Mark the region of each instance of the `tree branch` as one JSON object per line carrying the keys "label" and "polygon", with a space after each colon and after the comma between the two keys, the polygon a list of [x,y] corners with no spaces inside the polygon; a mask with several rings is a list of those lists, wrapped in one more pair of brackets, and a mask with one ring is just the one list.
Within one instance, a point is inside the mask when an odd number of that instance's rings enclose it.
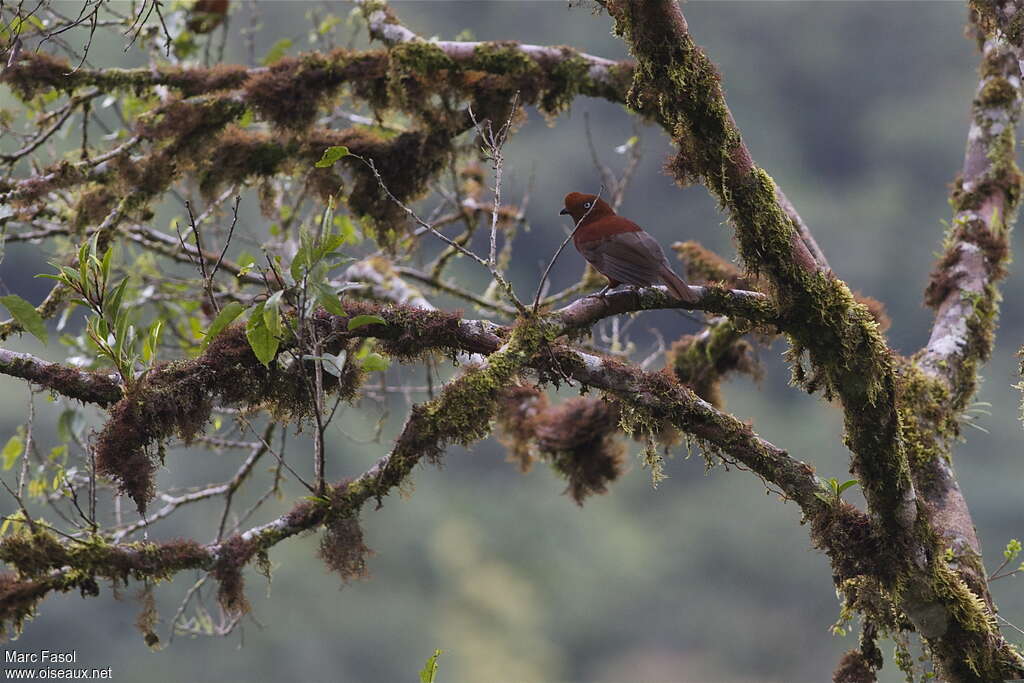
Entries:
{"label": "tree branch", "polygon": [[[812,361],[810,377],[797,364],[794,375],[809,388],[824,387],[827,396],[838,396],[844,409],[845,441],[852,453],[852,465],[885,541],[884,551],[894,571],[882,584],[898,579],[904,589],[896,591],[896,600],[929,645],[938,666],[950,680],[990,680],[1023,672],[1022,661],[1001,637],[986,606],[945,563],[931,535],[918,532],[918,500],[907,457],[902,420],[897,410],[900,390],[891,353],[866,308],[856,303],[846,285],[826,271],[814,256],[783,206],[773,179],[755,165],[726,104],[717,71],[692,38],[679,6],[673,0],[609,0],[606,5],[615,20],[615,31],[626,40],[638,61],[630,101],[637,110],[656,117],[671,132],[680,150],[670,166],[679,181],[700,180],[730,212],[741,256],[750,270],[765,275],[773,285],[781,314],[795,322],[787,331],[794,347],[789,356],[795,362],[805,350]],[[979,675],[978,662],[984,660],[987,671]]]}
{"label": "tree branch", "polygon": [[79,370],[56,363],[47,362],[29,354],[0,349],[0,373],[25,379],[70,398],[106,407],[120,400],[122,392],[115,375]]}
{"label": "tree branch", "polygon": [[926,301],[936,312],[927,346],[915,357],[916,367],[906,369],[908,377],[915,378],[918,371],[922,379],[909,383],[902,396],[906,418],[918,438],[911,441],[913,474],[932,526],[942,535],[944,545],[953,550],[959,572],[974,591],[992,605],[975,528],[952,466],[952,443],[959,432],[959,419],[968,408],[977,388],[979,367],[991,356],[1000,298],[997,284],[1004,278],[1010,260],[1009,235],[1018,212],[1022,178],[1016,163],[1016,127],[1022,107],[1019,66],[1012,52],[994,38],[983,39],[981,75],[973,104],[963,167],[951,197],[954,213],[944,255],[935,266],[926,294]]}

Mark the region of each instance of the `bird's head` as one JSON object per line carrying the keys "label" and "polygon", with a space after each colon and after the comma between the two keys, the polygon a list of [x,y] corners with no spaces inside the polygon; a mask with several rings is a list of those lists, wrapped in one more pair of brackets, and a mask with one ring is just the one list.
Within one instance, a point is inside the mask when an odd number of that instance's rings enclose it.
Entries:
{"label": "bird's head", "polygon": [[615,215],[614,211],[610,205],[596,195],[573,192],[566,195],[564,202],[564,208],[560,211],[560,215],[570,215],[575,223],[579,223],[584,217],[589,221],[602,216]]}

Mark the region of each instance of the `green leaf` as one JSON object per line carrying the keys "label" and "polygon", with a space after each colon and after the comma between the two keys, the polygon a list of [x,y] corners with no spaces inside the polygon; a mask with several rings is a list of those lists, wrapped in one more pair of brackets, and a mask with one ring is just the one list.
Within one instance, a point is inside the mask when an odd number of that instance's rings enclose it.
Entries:
{"label": "green leaf", "polygon": [[9,528],[16,524],[24,524],[24,513],[20,510],[11,515],[7,516],[6,518],[0,526],[0,537],[5,536]]}
{"label": "green leaf", "polygon": [[0,297],[0,301],[7,309],[15,320],[27,331],[44,343],[44,345],[48,343],[48,333],[42,318],[33,306],[21,297],[15,294]]}
{"label": "green leaf", "polygon": [[320,160],[315,163],[315,167],[320,168],[329,168],[336,162],[342,158],[350,154],[349,149],[345,146],[330,146],[324,150],[323,154]]}
{"label": "green leaf", "polygon": [[59,417],[57,425],[58,438],[62,441],[66,442],[80,435],[85,425],[84,417],[75,409],[68,408],[63,411]]}
{"label": "green leaf", "polygon": [[280,309],[283,290],[279,290],[268,298],[264,305],[263,314],[264,321],[269,331],[277,337],[281,337],[285,331],[282,322]]}
{"label": "green leaf", "polygon": [[68,446],[65,444],[54,446],[51,450],[47,457],[48,461],[53,462],[61,462],[63,467],[63,463],[66,462],[68,450]]}
{"label": "green leaf", "polygon": [[203,329],[203,322],[197,315],[193,315],[188,318],[189,329],[194,340],[203,340],[205,336]]}
{"label": "green leaf", "polygon": [[304,273],[303,272],[309,262],[308,252],[305,246],[301,246],[298,250],[289,267],[289,271],[293,279],[297,282],[301,281]]}
{"label": "green leaf", "polygon": [[113,252],[113,247],[107,249],[103,257],[101,265],[101,272],[105,282],[109,277],[110,268]]}
{"label": "green leaf", "polygon": [[363,369],[368,372],[379,371],[384,371],[388,369],[389,365],[388,360],[376,352],[370,352],[363,360]]}
{"label": "green leaf", "polygon": [[852,480],[849,480],[838,486],[837,490],[837,494],[840,494],[852,486],[858,483],[856,479]]}
{"label": "green leaf", "polygon": [[435,683],[438,669],[438,658],[444,652],[439,649],[435,649],[434,653],[427,659],[424,667],[419,674],[421,683]]}
{"label": "green leaf", "polygon": [[3,461],[3,469],[7,470],[11,469],[23,452],[25,445],[23,437],[19,434],[15,434],[9,438],[0,455]]}
{"label": "green leaf", "polygon": [[337,294],[327,284],[318,284],[316,288],[317,290],[317,301],[327,311],[335,315],[344,316],[346,313]]}
{"label": "green leaf", "polygon": [[82,289],[83,292],[90,290],[90,281],[88,269],[88,257],[85,253],[88,247],[84,244],[80,250],[80,257],[77,277],[75,278]]}
{"label": "green leaf", "polygon": [[125,289],[128,283],[127,277],[114,289],[112,293],[105,297],[105,302],[104,311],[107,316],[115,321],[115,326],[121,315],[121,306]]}
{"label": "green leaf", "polygon": [[205,349],[214,338],[243,312],[244,308],[238,301],[232,301],[223,307],[210,326],[200,348]]}
{"label": "green leaf", "polygon": [[386,324],[386,321],[381,317],[377,315],[358,315],[349,320],[347,327],[348,331],[352,331],[364,326],[372,324]]}
{"label": "green leaf", "polygon": [[134,327],[129,324],[129,316],[123,312],[116,322],[114,333],[115,344],[114,350],[119,360],[122,356],[122,350],[131,350],[134,339]]}
{"label": "green leaf", "polygon": [[243,251],[238,258],[237,264],[239,267],[239,272],[238,277],[242,277],[252,270],[255,265],[255,257],[247,251]]}
{"label": "green leaf", "polygon": [[344,241],[343,243],[358,244],[362,239],[349,216],[344,215],[334,217],[334,222],[338,229],[340,235]]}
{"label": "green leaf", "polygon": [[246,329],[246,336],[253,351],[259,361],[265,366],[269,367],[269,363],[274,358],[279,345],[279,341],[266,326],[264,318],[264,303],[261,302],[250,308],[250,315]]}
{"label": "green leaf", "polygon": [[145,362],[150,364],[155,363],[158,347],[160,334],[162,330],[162,321],[157,319],[150,327],[144,342],[143,351],[143,358]]}
{"label": "green leaf", "polygon": [[262,60],[263,65],[267,66],[272,64],[282,58],[286,52],[292,45],[291,39],[286,38],[276,41]]}
{"label": "green leaf", "polygon": [[326,255],[334,251],[345,243],[345,238],[339,234],[333,234],[325,237],[319,250],[321,258]]}
{"label": "green leaf", "polygon": [[[333,219],[335,207],[334,206],[333,195],[328,198],[328,204],[323,214],[321,221],[321,227],[320,234],[326,237],[330,237],[333,224]],[[329,251],[329,249],[325,249],[325,251]]]}

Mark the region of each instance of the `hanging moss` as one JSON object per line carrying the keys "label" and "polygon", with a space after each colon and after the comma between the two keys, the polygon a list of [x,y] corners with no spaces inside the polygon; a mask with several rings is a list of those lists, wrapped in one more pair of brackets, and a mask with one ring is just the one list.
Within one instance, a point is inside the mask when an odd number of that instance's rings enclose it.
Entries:
{"label": "hanging moss", "polygon": [[764,373],[754,354],[753,346],[742,338],[743,334],[730,320],[722,320],[708,326],[705,333],[698,335],[685,335],[675,342],[666,354],[667,364],[680,382],[691,387],[696,394],[719,409],[725,406],[720,387],[722,380],[728,375],[735,372],[759,379]]}
{"label": "hanging moss", "polygon": [[[306,418],[314,407],[308,384],[302,376],[303,368],[298,363],[287,369],[267,368],[257,360],[245,336],[244,325],[234,325],[223,331],[199,358],[158,366],[130,388],[124,398],[112,407],[106,423],[96,437],[96,463],[98,472],[115,480],[122,491],[130,496],[143,513],[152,494],[156,460],[153,446],[175,434],[187,443],[205,428],[216,396],[223,404],[266,407],[277,420],[294,420]],[[343,397],[353,397],[363,374],[343,375],[341,383],[331,378],[324,387],[328,390],[340,391]]]}
{"label": "hanging moss", "polygon": [[576,397],[537,416],[535,427],[537,446],[541,454],[550,461],[554,470],[568,481],[566,491],[578,505],[582,505],[585,499],[593,495],[606,493],[609,484],[619,478],[624,470],[626,451],[624,446],[616,436],[619,430],[620,410],[618,403],[600,398]]}
{"label": "hanging moss", "polygon": [[230,125],[218,138],[204,149],[200,158],[196,160],[200,191],[208,198],[215,197],[222,187],[242,183],[253,178],[264,178],[276,175],[294,152],[294,147],[266,134],[248,131]]}
{"label": "hanging moss", "polygon": [[495,417],[498,428],[497,437],[500,443],[508,449],[508,460],[517,463],[521,472],[527,473],[538,456],[535,440],[536,436],[537,418],[548,410],[547,396],[539,386],[527,384],[515,384],[500,393]]}
{"label": "hanging moss", "polygon": [[298,131],[310,126],[323,102],[335,94],[337,87],[345,80],[344,71],[346,60],[344,53],[336,52],[326,56],[314,52],[298,57],[284,57],[269,67],[267,71],[253,76],[245,84],[246,101],[260,114],[280,129]]}
{"label": "hanging moss", "polygon": [[589,63],[576,51],[569,48],[562,48],[562,58],[556,62],[548,71],[539,105],[540,110],[551,117],[564,112],[581,92],[588,80],[590,68]]}

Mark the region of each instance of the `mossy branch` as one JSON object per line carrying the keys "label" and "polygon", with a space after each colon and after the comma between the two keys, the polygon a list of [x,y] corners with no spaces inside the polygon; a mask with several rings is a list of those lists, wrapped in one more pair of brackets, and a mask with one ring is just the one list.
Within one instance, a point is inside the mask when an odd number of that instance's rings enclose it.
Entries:
{"label": "mossy branch", "polygon": [[568,103],[576,93],[622,102],[632,76],[633,65],[628,62],[620,62],[584,53],[567,46],[541,46],[510,41],[494,42],[462,41],[427,41],[401,24],[395,14],[387,4],[379,0],[358,0],[371,37],[382,42],[394,51],[419,55],[420,62],[440,68],[454,64],[466,69],[513,75],[545,73],[550,82],[557,85],[541,98],[542,108],[547,112]]}
{"label": "mossy branch", "polygon": [[22,378],[73,399],[106,407],[120,400],[122,393],[116,375],[80,370],[40,359],[29,354],[0,349],[0,373],[15,377]]}
{"label": "mossy branch", "polygon": [[1019,78],[1024,74],[1024,9],[1017,0],[968,0],[968,5],[976,14],[979,25],[987,34],[1000,43],[1001,47],[1010,51],[1017,62],[1017,70],[1015,75]]}
{"label": "mossy branch", "polygon": [[[240,570],[253,559],[263,557],[268,549],[285,539],[326,524],[327,532],[320,554],[347,579],[362,573],[365,550],[357,521],[362,506],[371,499],[379,501],[407,478],[420,459],[437,462],[446,444],[453,442],[468,444],[487,435],[500,392],[512,383],[545,341],[544,323],[529,320],[513,329],[508,340],[483,363],[449,383],[435,400],[414,407],[392,451],[359,478],[334,485],[324,495],[303,502],[272,522],[252,528],[221,543],[203,546],[190,541],[111,544],[98,537],[62,542],[45,529],[0,540],[0,560],[18,568],[18,577],[0,577],[0,586],[7,608],[0,614],[16,628],[48,591],[88,587],[82,594],[97,594],[96,578],[118,581],[167,579],[182,570],[199,569],[211,572],[221,585],[219,600],[232,613],[247,610]],[[215,356],[228,356],[237,345],[221,342]]]}
{"label": "mossy branch", "polygon": [[666,422],[697,439],[710,455],[718,454],[743,464],[772,485],[777,486],[785,496],[798,503],[806,516],[812,518],[823,512],[825,503],[816,495],[826,490],[811,466],[794,459],[783,450],[758,437],[749,426],[736,418],[720,411],[666,374],[645,372],[614,360],[606,359],[565,347],[557,347],[553,353],[554,360],[547,359],[542,366],[552,371],[559,369],[587,386],[601,389],[639,410],[651,429],[656,432],[661,422]]}
{"label": "mossy branch", "polygon": [[[867,308],[857,303],[845,283],[831,275],[815,257],[772,179],[755,165],[726,104],[717,71],[692,38],[682,13],[674,0],[604,3],[615,20],[615,31],[626,40],[638,61],[629,102],[671,130],[679,151],[670,167],[680,182],[697,180],[706,185],[730,213],[742,259],[748,269],[769,279],[781,314],[793,323],[787,331],[793,345],[794,376],[809,388],[821,387],[841,401],[845,416],[846,442],[852,453],[852,470],[857,474],[872,512],[880,524],[892,560],[900,565],[900,580],[914,589],[898,591],[898,603],[928,641],[938,666],[952,680],[990,680],[1020,670],[1021,660],[1010,651],[985,614],[985,605],[957,578],[964,590],[948,591],[936,576],[953,574],[946,566],[928,524],[918,517],[918,500],[907,457],[904,430],[897,407],[899,389],[893,357]],[[805,351],[810,356],[811,374],[805,373],[798,360]],[[932,622],[936,614],[942,614],[941,627]]]}
{"label": "mossy branch", "polygon": [[979,369],[992,352],[1001,296],[997,284],[1005,277],[1011,257],[1009,237],[1019,209],[1022,177],[1016,163],[1015,129],[1022,107],[1019,67],[1014,54],[995,39],[982,37],[977,26],[968,28],[981,40],[982,60],[962,170],[950,199],[955,213],[944,241],[945,251],[933,270],[924,298],[936,310],[929,341],[901,375],[900,408],[915,482],[932,526],[957,560],[958,572],[973,592],[992,605],[975,528],[952,467],[952,443],[960,433],[960,421],[977,390]]}
{"label": "mossy branch", "polygon": [[1018,212],[1022,188],[1022,175],[1016,163],[1016,125],[1021,113],[1022,97],[1018,67],[1012,55],[993,39],[983,41],[981,73],[972,112],[963,168],[951,197],[954,213],[949,231],[944,240],[945,252],[934,268],[926,293],[926,302],[937,311],[929,340],[919,357],[921,368],[930,376],[945,382],[950,390],[950,409],[958,413],[966,408],[976,389],[978,366],[987,360],[992,349],[1000,296],[996,284],[1005,277],[1010,258],[1009,237]]}
{"label": "mossy branch", "polygon": [[807,387],[821,386],[842,401],[846,422],[846,441],[853,454],[853,467],[873,508],[895,539],[910,540],[915,513],[913,489],[899,433],[892,360],[885,342],[868,310],[855,301],[849,289],[816,261],[783,205],[773,179],[754,163],[724,99],[719,74],[691,36],[680,8],[672,0],[653,0],[649,2],[608,2],[616,33],[625,39],[638,62],[629,99],[633,106],[657,118],[672,133],[679,150],[670,167],[678,181],[700,180],[729,211],[746,268],[767,278],[774,290],[780,313],[792,322],[787,331],[793,345],[792,360],[807,352],[814,370]]}

